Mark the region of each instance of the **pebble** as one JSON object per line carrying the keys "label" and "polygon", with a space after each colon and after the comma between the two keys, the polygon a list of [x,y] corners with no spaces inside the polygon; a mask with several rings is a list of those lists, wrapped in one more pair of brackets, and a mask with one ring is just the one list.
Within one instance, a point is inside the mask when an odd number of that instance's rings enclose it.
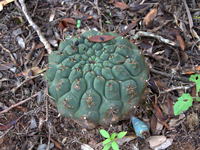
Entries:
{"label": "pebble", "polygon": [[3,76],[3,75],[0,71],[0,80]]}

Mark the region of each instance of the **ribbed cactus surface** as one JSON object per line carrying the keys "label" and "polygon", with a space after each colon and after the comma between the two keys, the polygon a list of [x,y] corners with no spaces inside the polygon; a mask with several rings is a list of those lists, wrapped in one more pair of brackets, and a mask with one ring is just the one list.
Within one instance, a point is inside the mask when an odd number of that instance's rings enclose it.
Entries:
{"label": "ribbed cactus surface", "polygon": [[[148,70],[145,64],[144,59],[137,47],[129,42],[128,39],[124,38],[113,32],[106,33],[102,33],[92,30],[91,31],[87,31],[79,37],[73,37],[60,43],[58,51],[52,52],[49,56],[49,68],[46,73],[46,77],[48,81],[48,88],[49,94],[53,97],[59,111],[64,116],[76,120],[85,127],[91,128],[98,124],[107,125],[115,123],[122,119],[130,117],[136,105],[143,100],[146,94],[146,81],[148,78]],[[90,41],[90,38],[97,35],[101,35],[102,42],[96,42]],[[104,35],[115,36],[113,39],[106,41]]]}

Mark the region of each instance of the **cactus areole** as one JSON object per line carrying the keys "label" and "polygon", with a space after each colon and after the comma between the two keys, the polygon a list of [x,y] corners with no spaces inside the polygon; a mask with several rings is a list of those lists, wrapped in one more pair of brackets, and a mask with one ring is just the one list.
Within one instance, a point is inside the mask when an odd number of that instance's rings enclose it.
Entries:
{"label": "cactus areole", "polygon": [[[146,81],[148,78],[148,70],[143,57],[138,49],[135,45],[130,43],[127,39],[120,36],[116,33],[111,32],[107,33],[102,33],[92,30],[91,31],[87,31],[79,37],[73,37],[60,43],[58,51],[52,52],[49,56],[49,68],[46,74],[46,78],[48,81],[48,89],[49,95],[53,97],[59,111],[62,115],[68,118],[74,119],[81,125],[86,128],[92,128],[99,124],[108,126],[115,123],[123,119],[130,119],[133,114],[134,106],[138,105],[146,96],[147,90],[146,85],[147,85]],[[102,41],[94,42],[94,40],[89,40],[95,36]],[[106,41],[105,36],[107,39],[110,35],[111,39]],[[96,35],[102,35],[100,38]]]}

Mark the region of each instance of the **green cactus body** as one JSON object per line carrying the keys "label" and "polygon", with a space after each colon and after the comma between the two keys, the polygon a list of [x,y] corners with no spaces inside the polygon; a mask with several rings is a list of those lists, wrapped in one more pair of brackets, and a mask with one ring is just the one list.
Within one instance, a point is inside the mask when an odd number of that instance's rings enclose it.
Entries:
{"label": "green cactus body", "polygon": [[[131,116],[135,106],[139,104],[144,98],[146,94],[146,81],[148,78],[148,70],[143,57],[135,45],[130,43],[128,39],[124,38],[113,32],[105,33],[101,33],[93,30],[91,31],[86,31],[80,38],[74,37],[60,43],[58,51],[52,52],[49,56],[49,68],[46,74],[46,78],[48,81],[48,88],[49,94],[53,97],[59,111],[64,116],[77,120],[82,125],[87,128],[92,128],[98,124],[107,125],[117,123],[119,120],[127,118]],[[117,37],[106,42],[92,42],[88,40],[89,36],[102,35],[108,35],[115,36]]]}

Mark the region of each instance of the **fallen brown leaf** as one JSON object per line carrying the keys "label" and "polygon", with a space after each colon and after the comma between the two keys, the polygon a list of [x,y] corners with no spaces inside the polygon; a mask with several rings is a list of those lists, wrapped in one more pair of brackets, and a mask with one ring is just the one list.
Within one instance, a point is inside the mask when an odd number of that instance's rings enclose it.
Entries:
{"label": "fallen brown leaf", "polygon": [[69,24],[73,25],[77,25],[77,22],[72,18],[65,18],[63,19],[62,19],[58,26],[59,26],[60,29],[66,28],[67,27],[71,25]]}
{"label": "fallen brown leaf", "polygon": [[116,2],[115,1],[114,6],[123,10],[128,9],[130,7],[128,5],[122,2]]}
{"label": "fallen brown leaf", "polygon": [[26,64],[30,61],[30,57],[31,58],[36,46],[36,44],[37,43],[33,42],[31,49],[28,54],[27,54],[25,58],[26,60],[25,64]]}
{"label": "fallen brown leaf", "polygon": [[116,36],[104,35],[95,35],[97,36],[93,36],[87,39],[90,41],[95,42],[105,42],[110,40],[116,38]]}
{"label": "fallen brown leaf", "polygon": [[196,86],[195,84],[192,88],[191,95],[194,99],[194,103],[197,104],[198,104],[198,100],[197,102],[196,98],[193,97],[196,97]]}
{"label": "fallen brown leaf", "polygon": [[182,48],[180,49],[184,51],[185,49],[185,43],[183,39],[180,35],[176,35],[176,38],[179,43],[179,46]]}
{"label": "fallen brown leaf", "polygon": [[151,121],[151,127],[150,127],[152,135],[155,135],[157,131],[156,130],[157,120],[155,115],[153,113],[150,119]]}
{"label": "fallen brown leaf", "polygon": [[172,102],[168,96],[167,98],[167,102],[168,110],[170,117],[170,118],[174,117],[174,109],[172,103]]}
{"label": "fallen brown leaf", "polygon": [[195,66],[195,70],[199,71],[200,69],[200,65],[196,67]]}
{"label": "fallen brown leaf", "polygon": [[187,62],[189,57],[186,52],[182,51],[181,52],[181,63],[185,64]]}
{"label": "fallen brown leaf", "polygon": [[155,81],[156,84],[160,90],[162,90],[165,89],[163,90],[169,89],[167,87],[160,82],[159,81]]}
{"label": "fallen brown leaf", "polygon": [[150,87],[152,92],[158,96],[159,96],[159,92],[160,94],[158,87],[152,77],[150,75],[148,83]]}
{"label": "fallen brown leaf", "polygon": [[7,70],[11,68],[16,64],[14,63],[7,63],[5,64],[0,64],[0,70]]}
{"label": "fallen brown leaf", "polygon": [[[195,72],[191,70],[191,71],[184,72],[183,74],[194,74]],[[195,70],[199,71],[200,70],[200,66],[196,66],[198,67],[195,67]]]}
{"label": "fallen brown leaf", "polygon": [[163,114],[159,107],[155,104],[153,104],[154,109],[156,113],[157,118],[158,118],[165,127],[169,130],[169,128],[166,122],[165,121]]}
{"label": "fallen brown leaf", "polygon": [[41,73],[42,72],[44,71],[38,68],[40,67],[33,67],[31,68],[30,68],[26,70],[25,71],[15,75],[13,76],[20,76],[24,75],[24,76],[28,77],[30,73],[30,69],[31,70],[33,71],[31,72],[33,76]]}
{"label": "fallen brown leaf", "polygon": [[114,0],[111,0],[107,3],[114,3]]}
{"label": "fallen brown leaf", "polygon": [[139,44],[140,48],[144,49],[148,49],[152,47],[151,43],[147,42],[148,41],[143,41]]}
{"label": "fallen brown leaf", "polygon": [[14,124],[16,123],[18,119],[15,119],[11,121],[5,125],[0,125],[0,131],[1,131],[5,130],[9,128]]}
{"label": "fallen brown leaf", "polygon": [[[60,144],[55,140],[52,138],[49,139],[54,143],[57,148],[62,150],[62,148]],[[47,133],[46,135],[47,139],[49,136]]]}
{"label": "fallen brown leaf", "polygon": [[94,18],[92,16],[81,12],[77,10],[78,11],[73,12],[73,15],[71,17],[73,18],[86,20]]}
{"label": "fallen brown leaf", "polygon": [[14,1],[16,0],[4,0],[0,2],[0,11],[2,11],[4,5],[5,5]]}
{"label": "fallen brown leaf", "polygon": [[136,20],[135,20],[129,25],[128,26],[126,29],[127,30],[125,30],[121,33],[122,37],[124,35],[134,28],[137,24],[137,22],[141,20],[142,19],[138,19]]}
{"label": "fallen brown leaf", "polygon": [[145,10],[146,10],[154,5],[152,4],[139,4],[141,5],[137,5],[133,7],[129,8],[129,11],[134,12],[143,13],[144,11]]}
{"label": "fallen brown leaf", "polygon": [[165,7],[162,1],[159,2],[159,7],[162,12],[164,17],[166,20],[170,20],[174,19],[173,14],[170,13]]}
{"label": "fallen brown leaf", "polygon": [[41,42],[37,44],[35,48],[36,50],[40,48],[43,48],[44,46],[45,45]]}
{"label": "fallen brown leaf", "polygon": [[146,16],[143,23],[144,23],[145,26],[150,26],[148,25],[152,22],[150,21],[154,21],[152,20],[157,16],[157,12],[158,12],[157,8],[155,8],[151,10]]}
{"label": "fallen brown leaf", "polygon": [[40,53],[39,55],[34,61],[32,65],[32,67],[34,67],[38,66],[38,65],[42,59],[44,55],[45,51],[45,49],[43,49]]}

